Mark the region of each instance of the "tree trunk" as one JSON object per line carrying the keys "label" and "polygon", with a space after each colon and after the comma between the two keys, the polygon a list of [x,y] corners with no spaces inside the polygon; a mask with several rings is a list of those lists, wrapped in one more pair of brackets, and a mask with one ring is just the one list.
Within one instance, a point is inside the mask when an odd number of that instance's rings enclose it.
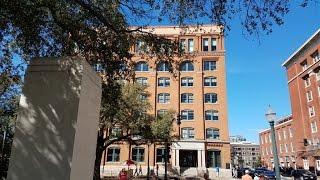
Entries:
{"label": "tree trunk", "polygon": [[96,157],[94,167],[94,175],[93,180],[101,180],[100,173],[101,173],[100,170],[101,162],[104,150],[105,150],[104,148],[104,144],[103,133],[99,133],[98,136],[97,140],[96,153]]}

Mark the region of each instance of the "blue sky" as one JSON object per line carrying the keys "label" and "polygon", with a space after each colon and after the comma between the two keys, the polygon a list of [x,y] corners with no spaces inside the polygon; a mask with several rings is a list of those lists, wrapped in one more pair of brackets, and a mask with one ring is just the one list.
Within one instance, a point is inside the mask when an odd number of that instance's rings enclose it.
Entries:
{"label": "blue sky", "polygon": [[320,27],[320,4],[313,4],[306,8],[294,7],[285,18],[285,24],[281,26],[274,26],[272,34],[260,37],[260,42],[254,37],[245,38],[242,34],[242,29],[236,19],[232,23],[231,30],[228,34],[225,41],[227,54],[226,60],[227,66],[227,82],[229,125],[230,135],[242,135],[251,141],[258,142],[258,132],[263,129],[267,128],[268,124],[265,119],[264,114],[269,103],[280,118],[291,113],[291,108],[285,68],[280,65]]}

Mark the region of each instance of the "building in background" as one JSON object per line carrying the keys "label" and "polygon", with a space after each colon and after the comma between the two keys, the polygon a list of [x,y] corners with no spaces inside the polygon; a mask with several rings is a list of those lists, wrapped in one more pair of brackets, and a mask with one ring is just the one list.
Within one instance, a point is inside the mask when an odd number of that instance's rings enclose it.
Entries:
{"label": "building in background", "polygon": [[[218,26],[210,25],[197,28],[193,27],[186,29],[170,26],[153,27],[144,30],[180,42],[181,47],[187,52],[187,56],[182,59],[175,59],[179,64],[178,69],[173,69],[179,73],[173,74],[169,70],[171,65],[158,59],[146,59],[142,48],[144,43],[139,41],[133,49],[135,55],[132,59],[136,62],[135,71],[135,77],[137,82],[147,86],[147,90],[150,95],[148,98],[152,106],[151,114],[155,116],[159,115],[170,110],[174,110],[181,118],[181,124],[179,127],[174,123],[174,134],[180,134],[180,140],[173,142],[170,148],[170,159],[169,166],[174,170],[180,172],[195,174],[200,170],[213,169],[217,167],[224,169],[230,168],[230,148],[227,112],[225,58],[224,39]],[[106,150],[103,161],[104,165],[105,175],[111,171],[118,172],[122,167],[125,160],[131,159],[141,165],[145,173],[148,158],[152,170],[158,165],[160,171],[163,170],[165,149],[163,144],[158,144],[135,146],[130,146],[125,141],[111,146]]]}
{"label": "building in background", "polygon": [[246,141],[238,141],[234,142],[230,142],[231,148],[231,158],[232,166],[235,167],[241,168],[245,167],[254,168],[260,166],[260,148],[259,144],[253,143]]}
{"label": "building in background", "polygon": [[[288,168],[293,167],[291,168],[296,168],[296,160],[297,156],[296,154],[297,152],[295,148],[296,148],[295,139],[295,132],[296,132],[293,128],[293,120],[291,115],[288,116],[283,118],[281,118],[275,122],[275,134],[276,138],[279,162],[280,166],[284,168]],[[261,161],[263,166],[267,167],[272,170],[274,166],[273,161],[273,152],[272,148],[270,128],[264,130],[259,133],[260,143]]]}
{"label": "building in background", "polygon": [[246,138],[240,135],[236,135],[234,136],[230,136],[229,140],[230,138],[230,143],[235,142],[241,142],[246,141]]}
{"label": "building in background", "polygon": [[320,61],[319,63],[320,58],[319,54],[320,48],[320,28],[288,58],[283,64],[287,72],[288,85],[290,96],[293,122],[292,125],[292,129],[294,129],[294,148],[296,152],[296,166],[311,170],[315,169],[320,170],[320,146],[319,142],[320,138],[320,132],[318,131],[320,123]]}

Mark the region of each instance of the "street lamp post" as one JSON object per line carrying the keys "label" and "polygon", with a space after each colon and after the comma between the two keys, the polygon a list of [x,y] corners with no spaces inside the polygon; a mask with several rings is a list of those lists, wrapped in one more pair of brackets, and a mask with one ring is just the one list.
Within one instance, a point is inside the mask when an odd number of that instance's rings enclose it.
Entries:
{"label": "street lamp post", "polygon": [[271,109],[270,104],[268,108],[268,109],[265,115],[267,120],[269,123],[271,128],[270,133],[271,131],[271,136],[273,152],[274,160],[274,165],[276,177],[277,180],[281,180],[280,176],[279,163],[278,155],[277,150],[275,134],[275,130],[274,125],[276,117],[276,113]]}

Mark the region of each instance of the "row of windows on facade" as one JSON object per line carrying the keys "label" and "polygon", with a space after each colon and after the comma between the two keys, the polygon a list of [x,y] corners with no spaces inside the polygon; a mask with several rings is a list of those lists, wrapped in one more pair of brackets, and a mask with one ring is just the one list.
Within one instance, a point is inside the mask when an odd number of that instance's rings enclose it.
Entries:
{"label": "row of windows on facade", "polygon": [[[216,150],[208,150],[207,153],[208,162],[210,167],[215,167],[221,165],[221,155],[220,157],[221,152]],[[107,151],[107,157],[106,161],[109,162],[119,162],[120,160],[120,148],[116,147],[109,147]],[[141,147],[134,147],[136,148],[132,148],[132,160],[136,162],[144,162],[145,160],[145,149]],[[157,148],[156,151],[156,161],[157,163],[161,163],[165,162],[165,157],[166,149],[164,148]],[[167,152],[170,153],[170,150]]]}
{"label": "row of windows on facade", "polygon": [[[217,85],[217,78],[212,76],[208,76],[210,77],[204,77],[204,82],[203,82],[205,87],[216,87]],[[193,87],[194,83],[194,79],[191,77],[182,77],[181,80],[181,87]],[[157,83],[159,87],[169,87],[170,85],[170,78],[168,77],[159,77],[158,79],[158,83]],[[144,77],[138,77],[137,79],[136,77],[136,82],[140,84],[140,85],[147,86],[148,84],[148,78]]]}
{"label": "row of windows on facade", "polygon": [[[203,70],[206,71],[213,71],[217,69],[217,66],[216,61],[215,61],[209,60],[211,61],[204,61],[203,66]],[[143,61],[139,61],[135,66],[135,71],[140,72],[145,72],[149,71],[149,66],[147,62]],[[179,70],[183,72],[186,71],[194,71],[194,66],[192,62],[190,61],[185,61],[180,64]],[[169,72],[171,69],[172,71],[172,66],[167,62],[161,62],[157,64],[157,71],[162,72]]]}
{"label": "row of windows on facade", "polygon": [[[186,39],[180,39],[179,42],[179,50],[182,52],[188,52],[190,53],[195,51],[194,44],[194,39],[192,38],[188,38]],[[217,49],[217,39],[215,38],[202,38],[202,48],[201,50],[206,52],[211,51],[216,51]],[[140,53],[146,53],[148,52],[150,48],[148,47],[144,41],[140,40],[136,41],[135,52]],[[210,47],[209,45],[210,43]],[[164,48],[163,49],[164,51]]]}
{"label": "row of windows on facade", "polygon": [[[207,93],[205,94],[204,95],[204,103],[217,103],[218,99],[217,94],[215,93]],[[185,93],[181,94],[180,102],[182,103],[193,103],[194,101],[194,95],[191,93]],[[170,94],[168,93],[159,93],[157,97],[157,102],[160,103],[170,103]],[[141,94],[140,97],[141,100],[145,100],[147,99],[147,95],[145,94]]]}
{"label": "row of windows on facade", "polygon": [[[268,143],[268,142],[271,143],[271,135],[270,133],[263,136],[262,134],[261,137],[261,144]],[[287,131],[284,129],[283,131],[279,130],[277,130],[278,138],[278,140],[281,140],[282,138],[281,134],[283,134],[283,139],[287,139]],[[293,136],[292,128],[290,126],[288,129],[289,133],[289,137],[292,138]]]}
{"label": "row of windows on facade", "polygon": [[[205,120],[219,120],[219,112],[216,110],[206,110],[205,113]],[[194,110],[186,109],[187,110],[182,110],[180,116],[181,114],[181,120],[194,120]],[[161,116],[169,112],[168,111],[167,109],[161,109],[157,111],[157,116]]]}
{"label": "row of windows on facade", "polygon": [[302,68],[302,71],[306,71],[304,70],[309,69],[307,68],[320,60],[320,56],[319,55],[318,50],[317,50],[311,54],[310,57],[312,60],[312,62],[308,62],[308,59],[303,60],[300,64]]}
{"label": "row of windows on facade", "polygon": [[[181,138],[184,139],[194,139],[195,135],[195,131],[194,128],[188,127],[184,127],[186,128],[181,128]],[[220,139],[220,136],[219,129],[215,128],[207,128],[206,131],[206,139]],[[118,127],[114,127],[113,129],[112,127],[110,134],[111,132],[110,137],[117,137],[121,135],[122,133],[122,129]],[[140,136],[137,136],[133,138],[140,138]]]}
{"label": "row of windows on facade", "polygon": [[[265,155],[270,155],[268,154],[272,155],[273,154],[272,147],[273,146],[268,146],[270,147],[265,147],[265,149],[262,148],[262,153],[263,157]],[[283,152],[288,153],[289,151],[289,149],[288,144],[284,144],[284,147],[281,143],[279,146],[279,152],[281,153],[285,153]],[[292,141],[290,144],[291,152],[294,152],[294,149]]]}

